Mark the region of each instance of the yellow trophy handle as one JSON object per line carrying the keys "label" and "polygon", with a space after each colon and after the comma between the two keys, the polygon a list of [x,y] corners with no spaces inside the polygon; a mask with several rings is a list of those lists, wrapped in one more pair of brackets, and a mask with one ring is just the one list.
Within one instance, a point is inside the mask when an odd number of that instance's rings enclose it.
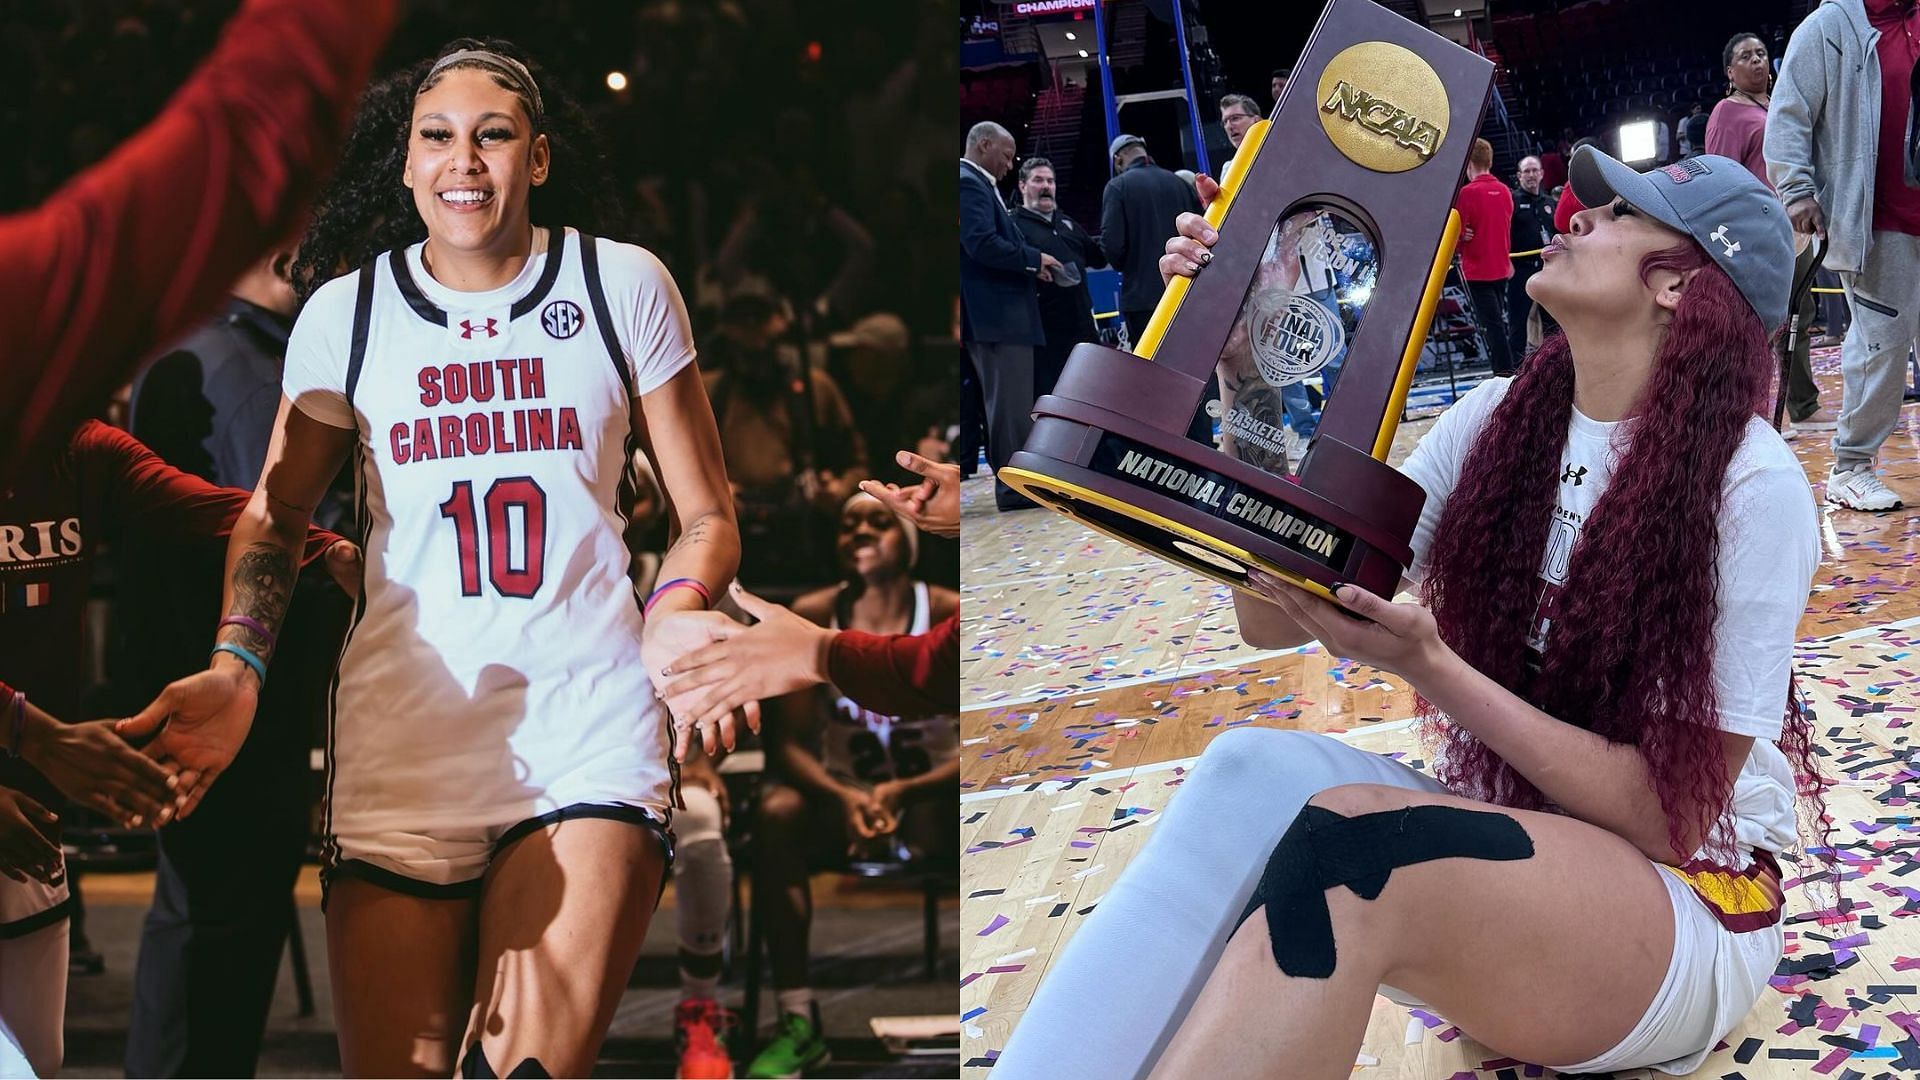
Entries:
{"label": "yellow trophy handle", "polygon": [[1461,228],[1461,219],[1457,210],[1450,210],[1430,271],[1425,291],[1413,324],[1409,327],[1407,344],[1396,381],[1370,455],[1377,460],[1386,462],[1420,355],[1442,292]]}
{"label": "yellow trophy handle", "polygon": [[[1205,210],[1205,221],[1217,230],[1223,221],[1244,177],[1248,174],[1270,127],[1270,121],[1260,120],[1250,127],[1233,161],[1235,167],[1224,179],[1219,196]],[[1192,283],[1191,277],[1175,276],[1169,284],[1134,349],[1135,354],[1151,359]]]}

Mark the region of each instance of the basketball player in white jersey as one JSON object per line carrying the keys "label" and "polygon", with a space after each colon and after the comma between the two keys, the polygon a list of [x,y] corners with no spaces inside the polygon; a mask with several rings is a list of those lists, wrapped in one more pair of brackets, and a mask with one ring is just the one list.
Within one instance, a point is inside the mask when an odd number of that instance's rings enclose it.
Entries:
{"label": "basketball player in white jersey", "polygon": [[[776,702],[767,737],[772,779],[763,786],[756,837],[756,902],[762,903],[780,1015],[776,1038],[751,1062],[749,1077],[795,1076],[826,1061],[827,1051],[806,970],[811,912],[808,869],[846,864],[851,848],[870,854],[875,846],[911,859],[949,857],[957,853],[958,716],[896,717],[867,711],[830,684],[790,694]],[[958,593],[911,578],[918,545],[917,530],[879,499],[862,491],[844,503],[836,550],[845,582],[798,598],[794,612],[823,626],[887,634],[921,634],[958,610]]]}
{"label": "basketball player in white jersey", "polygon": [[[161,729],[154,753],[181,768],[184,815],[244,740],[286,605],[301,526],[339,466],[355,464],[367,576],[332,696],[324,900],[343,1068],[350,1075],[586,1076],[635,961],[671,855],[667,827],[676,796],[669,719],[649,679],[684,649],[658,631],[667,612],[702,607],[732,579],[740,553],[723,459],[677,286],[647,250],[589,236],[603,192],[583,114],[506,43],[465,40],[368,91],[340,169],[316,211],[295,270],[306,301],[288,348],[283,402],[258,490],[231,537],[226,608],[208,671],[174,684],[126,730]],[[650,456],[678,527],[644,614],[631,587],[624,534],[630,444]],[[732,735],[711,724],[701,734],[709,752]]]}

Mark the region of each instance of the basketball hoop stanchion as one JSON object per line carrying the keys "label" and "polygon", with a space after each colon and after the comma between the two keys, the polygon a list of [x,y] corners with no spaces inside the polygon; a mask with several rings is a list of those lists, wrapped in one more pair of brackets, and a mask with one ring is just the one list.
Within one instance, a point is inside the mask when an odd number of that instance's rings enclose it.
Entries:
{"label": "basketball hoop stanchion", "polygon": [[[1288,94],[1272,118],[1249,131],[1227,185],[1206,214],[1220,234],[1210,264],[1196,279],[1174,278],[1132,354],[1089,343],[1076,346],[1053,393],[1038,399],[1030,440],[998,474],[1009,487],[1090,527],[1231,586],[1247,590],[1246,572],[1257,568],[1329,597],[1334,584],[1347,581],[1389,597],[1396,590],[1425,497],[1418,485],[1385,463],[1460,227],[1451,205],[1492,83],[1492,63],[1367,0],[1331,0],[1293,77],[1317,81],[1317,95]],[[1280,388],[1311,375],[1343,352],[1346,360],[1297,477],[1286,475],[1285,453],[1274,454]],[[1187,439],[1186,433],[1216,366],[1232,400],[1222,409],[1223,449]]]}

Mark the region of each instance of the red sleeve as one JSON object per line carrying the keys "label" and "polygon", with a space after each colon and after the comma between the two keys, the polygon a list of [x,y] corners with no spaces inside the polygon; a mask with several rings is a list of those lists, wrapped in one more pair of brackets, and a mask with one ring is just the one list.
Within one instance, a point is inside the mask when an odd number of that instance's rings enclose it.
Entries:
{"label": "red sleeve", "polygon": [[836,634],[829,653],[829,676],[831,681],[858,704],[877,713],[897,715],[933,715],[955,712],[959,706],[959,670],[958,617],[956,613],[921,635],[879,635],[849,630]]}
{"label": "red sleeve", "polygon": [[1554,213],[1554,224],[1557,233],[1569,233],[1571,228],[1570,221],[1573,215],[1587,208],[1575,197],[1570,181],[1562,190],[1562,194]]}
{"label": "red sleeve", "polygon": [[[97,421],[89,421],[75,436],[73,447],[76,458],[91,461],[104,472],[111,490],[106,504],[111,528],[122,533],[135,528],[171,540],[225,541],[251,497],[249,492],[216,486],[196,476],[173,468],[126,432]],[[299,564],[309,565],[342,536],[311,526]]]}
{"label": "red sleeve", "polygon": [[396,0],[249,0],[227,26],[215,50],[152,123],[33,210],[0,219],[0,323],[9,330],[0,358],[0,416],[11,418],[0,444],[0,479],[12,473],[28,446],[71,429],[132,373],[145,351],[187,330],[267,246],[293,236],[301,214],[334,158],[369,70],[395,19]]}

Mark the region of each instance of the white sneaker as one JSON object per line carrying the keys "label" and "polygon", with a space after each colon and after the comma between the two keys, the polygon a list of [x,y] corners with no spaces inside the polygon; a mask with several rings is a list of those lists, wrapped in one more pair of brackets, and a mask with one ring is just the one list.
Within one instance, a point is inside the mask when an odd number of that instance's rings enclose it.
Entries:
{"label": "white sneaker", "polygon": [[1791,442],[1797,440],[1800,433],[1798,428],[1789,418],[1782,417],[1782,426],[1779,433],[1783,440]]}
{"label": "white sneaker", "polygon": [[1884,511],[1903,507],[1902,499],[1880,481],[1871,465],[1861,465],[1844,472],[1834,471],[1830,473],[1827,481],[1825,498],[1827,502],[1847,509],[1865,511]]}

